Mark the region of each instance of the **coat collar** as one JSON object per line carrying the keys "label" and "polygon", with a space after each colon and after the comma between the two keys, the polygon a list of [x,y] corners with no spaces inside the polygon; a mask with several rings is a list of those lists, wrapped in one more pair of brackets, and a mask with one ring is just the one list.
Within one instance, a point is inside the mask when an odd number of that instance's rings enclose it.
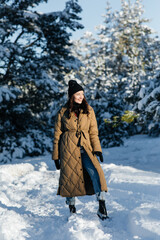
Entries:
{"label": "coat collar", "polygon": [[[83,109],[81,109],[80,112],[79,117],[79,121],[83,116]],[[71,112],[71,118],[73,118],[77,119],[77,118],[74,112]]]}
{"label": "coat collar", "polygon": [[[80,109],[79,120],[81,120],[83,116],[83,109]],[[62,107],[64,113],[67,109],[68,112],[68,108],[67,103]],[[74,112],[71,112],[71,118],[76,119],[77,119],[77,118]]]}

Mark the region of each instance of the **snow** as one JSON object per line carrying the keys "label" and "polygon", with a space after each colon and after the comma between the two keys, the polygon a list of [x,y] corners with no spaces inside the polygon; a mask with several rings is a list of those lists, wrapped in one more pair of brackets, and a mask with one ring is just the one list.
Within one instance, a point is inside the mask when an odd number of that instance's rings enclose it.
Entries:
{"label": "snow", "polygon": [[31,11],[24,10],[23,13],[24,18],[30,18],[36,20],[38,20],[38,15],[35,13]]}
{"label": "snow", "polygon": [[155,95],[160,93],[160,86],[156,88],[151,92],[150,96],[151,94],[151,97],[155,98]]}
{"label": "snow", "polygon": [[16,97],[15,93],[16,94],[20,94],[20,89],[19,89],[15,87],[8,87],[7,85],[3,85],[5,86],[0,87],[0,104],[3,100],[4,98],[7,102],[8,101],[12,98],[13,99],[17,98]]}
{"label": "snow", "polygon": [[145,97],[141,99],[138,103],[138,109],[141,110],[142,110],[142,109],[147,102],[148,98],[147,94]]}
{"label": "snow", "polygon": [[[155,99],[157,94],[158,96],[160,92],[160,87],[156,87],[150,94],[143,97],[138,103],[138,109],[141,110],[142,110],[142,109],[146,104],[148,100],[148,99],[152,98]],[[146,107],[145,111],[148,112],[152,111],[152,109],[158,105],[159,105],[159,101],[155,100],[156,101],[152,101],[149,105],[149,106]],[[140,91],[139,96],[142,97],[144,95],[145,91],[145,90],[143,87]]]}
{"label": "snow", "polygon": [[109,190],[106,196],[106,204],[110,220],[101,221],[96,214],[98,207],[95,196],[86,196],[76,198],[77,214],[74,216],[69,216],[69,212],[68,207],[65,203],[65,198],[56,195],[59,175],[59,171],[55,169],[53,162],[50,155],[16,160],[11,164],[1,165],[0,168],[0,240],[23,240],[27,239],[38,240],[64,240],[80,239],[89,240],[93,239],[104,240],[129,240],[133,239],[154,240],[160,239],[160,160],[159,156],[160,150],[160,138],[150,138],[145,135],[138,135],[125,140],[124,146],[105,149],[103,149],[104,161],[101,165],[105,174]]}

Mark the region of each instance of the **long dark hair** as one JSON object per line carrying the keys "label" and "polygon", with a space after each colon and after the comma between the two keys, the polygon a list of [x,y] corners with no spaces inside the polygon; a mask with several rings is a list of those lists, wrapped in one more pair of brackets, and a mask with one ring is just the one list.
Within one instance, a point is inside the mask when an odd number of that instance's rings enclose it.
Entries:
{"label": "long dark hair", "polygon": [[[71,112],[74,112],[75,108],[74,101],[74,96],[72,95],[69,99],[67,103],[69,112],[69,119],[71,116]],[[89,112],[89,104],[88,104],[86,99],[84,96],[82,103],[80,105],[80,109],[82,109],[84,114],[87,114],[88,116]]]}

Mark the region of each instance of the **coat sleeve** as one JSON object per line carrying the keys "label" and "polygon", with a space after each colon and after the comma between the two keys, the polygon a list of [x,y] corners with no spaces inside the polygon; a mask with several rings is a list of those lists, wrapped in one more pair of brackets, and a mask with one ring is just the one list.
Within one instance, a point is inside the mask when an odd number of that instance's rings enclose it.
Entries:
{"label": "coat sleeve", "polygon": [[60,139],[62,132],[61,116],[60,111],[56,117],[54,128],[54,136],[53,145],[52,160],[58,160],[59,158],[59,149]]}
{"label": "coat sleeve", "polygon": [[90,116],[91,118],[89,130],[89,133],[91,145],[93,149],[93,152],[98,151],[102,152],[102,151],[99,138],[98,133],[98,129],[96,117],[93,109],[92,108],[90,114],[92,115]]}

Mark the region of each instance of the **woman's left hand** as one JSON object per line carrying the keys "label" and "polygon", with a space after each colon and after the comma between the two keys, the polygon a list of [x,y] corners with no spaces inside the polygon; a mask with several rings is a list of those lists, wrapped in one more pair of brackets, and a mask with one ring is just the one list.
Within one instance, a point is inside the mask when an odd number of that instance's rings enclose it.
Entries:
{"label": "woman's left hand", "polygon": [[102,152],[98,151],[95,151],[94,154],[95,154],[99,157],[101,162],[103,162],[103,157]]}

